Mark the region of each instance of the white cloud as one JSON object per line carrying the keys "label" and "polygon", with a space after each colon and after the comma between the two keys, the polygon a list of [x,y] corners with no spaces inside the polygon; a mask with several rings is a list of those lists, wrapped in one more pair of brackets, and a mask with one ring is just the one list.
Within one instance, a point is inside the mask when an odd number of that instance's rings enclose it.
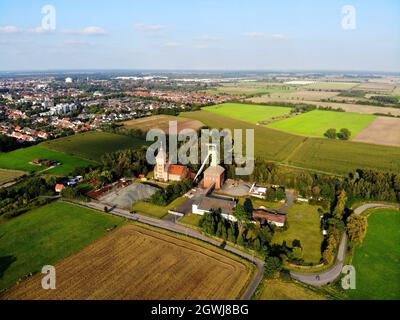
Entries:
{"label": "white cloud", "polygon": [[40,26],[39,27],[31,28],[27,30],[29,33],[42,34],[49,34],[53,32],[55,30],[47,29],[44,28]]}
{"label": "white cloud", "polygon": [[223,39],[218,37],[207,35],[201,35],[199,36],[198,36],[194,38],[195,40],[206,41],[219,41]]}
{"label": "white cloud", "polygon": [[241,34],[243,35],[243,36],[251,38],[263,38],[265,37],[265,33],[261,32],[246,32]]}
{"label": "white cloud", "polygon": [[273,34],[271,37],[276,40],[287,40],[288,38],[288,36],[281,34]]}
{"label": "white cloud", "polygon": [[21,31],[18,27],[9,25],[10,26],[0,26],[0,33],[6,33],[8,34],[17,33]]}
{"label": "white cloud", "polygon": [[107,34],[105,30],[103,28],[95,26],[89,26],[82,29],[72,30],[70,29],[64,30],[61,32],[65,34],[80,35],[90,36],[93,35],[105,35]]}
{"label": "white cloud", "polygon": [[165,29],[165,26],[159,25],[150,24],[138,23],[139,24],[135,24],[134,27],[137,31],[138,30],[146,32],[150,32],[161,31]]}
{"label": "white cloud", "polygon": [[171,42],[167,42],[162,45],[162,47],[168,47],[170,48],[177,47],[181,46],[181,44],[177,42],[173,42],[173,41]]}
{"label": "white cloud", "polygon": [[194,45],[193,48],[198,49],[207,49],[210,47],[207,45]]}

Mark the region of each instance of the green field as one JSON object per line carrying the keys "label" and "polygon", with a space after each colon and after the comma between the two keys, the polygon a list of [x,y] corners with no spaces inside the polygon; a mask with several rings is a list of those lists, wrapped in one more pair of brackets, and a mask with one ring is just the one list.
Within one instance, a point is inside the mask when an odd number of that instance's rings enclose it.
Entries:
{"label": "green field", "polygon": [[99,161],[102,155],[124,149],[135,148],[145,144],[145,141],[138,139],[106,132],[86,132],[88,133],[79,134],[45,142],[42,145],[49,149],[66,153],[67,154],[77,156],[95,161]]}
{"label": "green field", "polygon": [[201,215],[191,213],[191,214],[186,215],[182,218],[179,221],[179,223],[196,227],[198,227],[200,221],[202,217]]}
{"label": "green field", "polygon": [[326,300],[325,297],[291,281],[273,280],[264,280],[261,285],[260,289],[259,294],[255,295],[257,300]]}
{"label": "green field", "polygon": [[301,146],[291,157],[287,159],[287,163],[294,166],[311,169],[330,172],[338,174],[345,174],[360,168],[398,172],[400,171],[400,148],[346,141],[333,140],[316,138],[307,138]]}
{"label": "green field", "polygon": [[225,103],[223,104],[202,108],[206,111],[214,113],[235,119],[249,122],[256,123],[276,117],[291,113],[290,112],[292,108],[286,107],[269,106],[259,105],[246,104],[232,103]]}
{"label": "green field", "polygon": [[107,233],[107,230],[121,224],[123,220],[114,216],[108,215],[82,207],[62,202],[56,202],[27,213],[4,223],[0,224],[0,291],[11,286],[22,277],[30,273],[39,272],[44,265],[53,265],[58,261],[80,250]]}
{"label": "green field", "polygon": [[76,167],[84,167],[95,164],[94,162],[59,152],[47,149],[42,144],[5,153],[0,153],[0,168],[7,169],[27,171],[43,171],[47,167],[31,164],[29,163],[35,159],[50,159],[59,161],[62,165],[46,171],[46,173],[61,175],[66,175],[73,171]]}
{"label": "green field", "polygon": [[373,115],[360,114],[345,112],[326,111],[320,110],[314,110],[291,118],[285,119],[269,124],[269,127],[293,133],[309,136],[323,137],[324,133],[331,128],[335,128],[338,133],[341,128],[346,128],[350,130],[352,137],[354,137],[369,125],[373,121],[378,117]]}
{"label": "green field", "polygon": [[356,271],[356,290],[348,290],[348,294],[351,299],[371,299],[375,300],[382,299],[400,300],[400,270],[399,266],[400,260],[400,211],[392,209],[380,209],[375,211],[368,217],[368,228],[366,238],[361,246],[355,248],[355,254],[352,263],[355,267]]}
{"label": "green field", "polygon": [[273,239],[273,243],[283,244],[281,243],[285,240],[290,247],[292,245],[292,241],[296,239],[300,240],[303,250],[303,258],[305,262],[309,262],[318,263],[321,258],[321,246],[323,239],[322,233],[320,229],[320,215],[318,212],[318,207],[304,203],[302,204],[294,204],[288,211],[288,230],[276,232]]}
{"label": "green field", "polygon": [[202,110],[203,111],[189,112],[182,113],[182,116],[186,118],[198,119],[206,125],[212,128],[243,129],[254,129],[255,143],[255,155],[269,161],[274,161],[302,168],[330,173],[345,175],[352,171],[361,168],[365,168],[397,172],[400,171],[400,148],[347,141],[331,140],[323,138],[315,138],[305,137],[281,131],[264,126],[258,126],[249,122],[241,121],[213,113]]}
{"label": "green field", "polygon": [[176,199],[166,206],[160,206],[144,201],[140,201],[136,203],[132,206],[132,210],[136,211],[141,214],[155,218],[161,219],[167,215],[169,210],[175,209],[178,206],[182,204],[186,201],[187,201],[187,198],[183,197],[181,197]]}
{"label": "green field", "polygon": [[[256,155],[272,161],[284,161],[292,152],[304,139],[304,137],[283,132],[263,126],[258,126],[252,123],[238,120],[202,110],[203,111],[188,112],[180,113],[183,117],[188,118],[197,119],[212,128],[226,128],[231,130],[236,129],[254,129],[255,142],[254,142]],[[245,145],[245,140],[242,141]]]}

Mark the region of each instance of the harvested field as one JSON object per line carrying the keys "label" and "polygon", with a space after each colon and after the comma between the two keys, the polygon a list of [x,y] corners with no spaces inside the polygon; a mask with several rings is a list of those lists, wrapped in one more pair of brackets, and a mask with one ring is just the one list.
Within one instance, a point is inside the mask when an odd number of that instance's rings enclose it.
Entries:
{"label": "harvested field", "polygon": [[358,90],[362,90],[379,92],[383,92],[392,91],[395,87],[395,85],[390,83],[376,82],[366,82],[362,83],[355,88]]}
{"label": "harvested field", "polygon": [[169,121],[177,121],[178,132],[184,129],[191,129],[198,130],[204,126],[200,121],[178,117],[166,115],[156,115],[153,116],[127,121],[123,123],[125,128],[130,129],[139,129],[146,132],[152,129],[160,129],[167,132],[169,128]]}
{"label": "harvested field", "polygon": [[313,90],[347,90],[352,88],[358,85],[358,83],[352,82],[317,82],[304,86],[304,88],[305,88]]}
{"label": "harvested field", "polygon": [[27,173],[26,172],[17,170],[12,170],[0,169],[0,186],[7,183],[12,181]]}
{"label": "harvested field", "polygon": [[102,203],[106,203],[112,206],[115,206],[122,209],[131,209],[132,205],[139,201],[148,199],[159,189],[157,188],[146,184],[138,183],[134,183],[122,189],[118,189],[117,191],[109,193],[103,197],[99,199]]}
{"label": "harvested field", "polygon": [[[400,108],[386,107],[382,107],[370,105],[364,105],[347,103],[331,102],[323,102],[308,100],[303,100],[299,101],[287,99],[283,94],[280,99],[272,98],[265,94],[264,96],[252,98],[248,100],[255,103],[269,103],[278,102],[297,103],[301,102],[302,103],[325,107],[330,107],[334,109],[342,109],[347,112],[351,112],[363,114],[373,114],[377,113],[384,114],[389,114],[397,116],[400,116]],[[341,99],[344,97],[339,97],[336,99]]]}
{"label": "harvested field", "polygon": [[362,142],[393,146],[400,146],[400,118],[379,117],[374,121],[354,138],[353,141],[357,141]]}
{"label": "harvested field", "polygon": [[257,298],[259,300],[327,300],[324,296],[320,295],[293,282],[287,282],[280,280],[264,280],[262,286],[262,290],[260,294]]}
{"label": "harvested field", "polygon": [[9,299],[32,299],[36,300],[53,299],[65,299],[69,300],[82,299],[108,299],[112,300],[121,299],[127,300],[144,299],[236,299],[240,297],[252,274],[250,266],[245,262],[234,256],[229,255],[221,250],[190,239],[156,231],[152,228],[129,224],[115,231],[76,254],[64,260],[56,265],[57,275],[57,290],[45,290],[41,289],[42,274],[39,274],[17,286],[2,298]]}

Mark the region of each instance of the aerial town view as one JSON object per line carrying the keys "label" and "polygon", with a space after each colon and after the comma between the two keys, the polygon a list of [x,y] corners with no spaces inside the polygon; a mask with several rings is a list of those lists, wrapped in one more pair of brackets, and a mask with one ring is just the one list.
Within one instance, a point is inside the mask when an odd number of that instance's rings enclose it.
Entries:
{"label": "aerial town view", "polygon": [[[256,1],[184,1],[79,1],[49,0],[19,1],[1,0],[0,9],[0,302],[26,300],[134,300],[160,301],[146,313],[181,317],[196,311],[163,305],[162,301],[207,301],[211,309],[200,308],[199,314],[247,315],[249,303],[262,304],[272,300],[395,300],[400,300],[400,5],[399,1]],[[236,301],[232,308],[213,309],[214,301]]]}

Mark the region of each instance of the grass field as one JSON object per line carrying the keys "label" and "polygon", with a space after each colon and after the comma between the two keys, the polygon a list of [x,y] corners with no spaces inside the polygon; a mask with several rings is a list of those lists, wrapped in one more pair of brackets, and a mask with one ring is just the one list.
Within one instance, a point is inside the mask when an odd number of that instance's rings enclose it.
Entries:
{"label": "grass field", "polygon": [[356,271],[356,290],[348,290],[348,294],[351,299],[400,299],[400,271],[399,267],[400,257],[400,210],[380,209],[375,211],[368,217],[368,228],[366,238],[361,246],[355,248],[355,253],[352,263],[355,267]]}
{"label": "grass field", "polygon": [[129,224],[117,230],[56,265],[57,275],[57,290],[41,290],[41,275],[36,276],[18,286],[3,298],[8,299],[65,299],[69,300],[80,299],[124,299],[129,300],[166,299],[170,300],[199,299],[209,300],[218,299],[236,299],[240,298],[252,275],[252,269],[248,263],[217,248],[183,236],[178,236],[152,228],[133,224]]}
{"label": "grass field", "polygon": [[187,129],[199,130],[203,125],[200,121],[189,119],[185,119],[181,117],[172,116],[168,115],[156,115],[152,116],[130,120],[122,123],[126,129],[139,129],[146,132],[151,129],[160,129],[166,132],[169,130],[169,125],[171,121],[177,121],[177,130],[178,132],[182,130]]}
{"label": "grass field", "polygon": [[137,212],[151,217],[160,219],[167,215],[169,210],[175,209],[179,205],[184,203],[184,202],[188,199],[184,197],[180,197],[171,202],[170,204],[164,207],[165,206],[160,206],[150,203],[151,202],[140,201],[136,203],[132,206],[132,210],[137,211]]}
{"label": "grass field", "polygon": [[61,175],[66,175],[78,167],[84,167],[95,164],[94,162],[74,156],[68,155],[64,153],[48,149],[42,145],[38,145],[21,149],[6,153],[0,153],[0,168],[6,169],[28,171],[41,171],[46,169],[46,167],[30,164],[31,161],[38,158],[55,160],[59,161],[62,165],[46,171],[46,173]]}
{"label": "grass field", "polygon": [[179,221],[179,223],[196,227],[198,227],[200,221],[202,217],[201,215],[191,213],[191,214],[186,215],[182,218]]}
{"label": "grass field", "polygon": [[303,250],[303,258],[305,262],[310,262],[319,263],[321,256],[321,245],[323,238],[320,228],[320,215],[318,212],[318,207],[304,203],[302,204],[294,204],[291,209],[288,210],[288,230],[276,232],[273,239],[273,243],[283,244],[281,243],[285,240],[290,247],[292,245],[292,241],[296,239],[300,240]]}
{"label": "grass field", "polygon": [[312,111],[290,118],[282,120],[269,124],[269,127],[293,133],[309,136],[323,137],[324,133],[330,128],[334,128],[338,131],[342,128],[346,128],[350,130],[353,138],[377,118],[377,116],[371,115],[362,115],[354,113],[317,110]]}
{"label": "grass field", "polygon": [[292,282],[288,282],[279,280],[264,280],[262,284],[261,292],[257,297],[258,300],[326,300],[325,297]]}
{"label": "grass field", "polygon": [[[291,134],[268,128],[264,126],[258,126],[249,122],[237,120],[214,113],[201,110],[203,111],[188,112],[182,113],[183,117],[197,119],[201,121],[212,128],[226,128],[231,130],[236,129],[254,129],[255,142],[254,142],[256,155],[272,161],[284,161],[301,142],[304,138],[300,136]],[[245,144],[245,139],[243,141]]]}
{"label": "grass field", "polygon": [[27,173],[26,172],[17,170],[10,170],[0,169],[0,186],[14,180],[23,175]]}
{"label": "grass field", "polygon": [[290,112],[292,108],[286,107],[269,106],[259,105],[244,104],[234,103],[226,103],[224,104],[218,105],[202,108],[206,111],[214,113],[231,118],[249,122],[256,123],[276,117],[291,113]]}
{"label": "grass field", "polygon": [[365,168],[398,172],[400,169],[400,148],[386,146],[374,145],[349,141],[330,140],[322,138],[313,138],[303,137],[263,126],[258,126],[249,122],[241,121],[202,110],[201,111],[181,113],[184,117],[189,118],[198,119],[212,128],[245,129],[254,129],[255,143],[255,155],[269,161],[275,161],[312,170],[318,170],[328,173],[341,174],[343,175],[360,168]]}
{"label": "grass field", "polygon": [[64,258],[80,250],[98,238],[107,233],[107,229],[122,223],[122,219],[85,208],[62,202],[53,203],[29,212],[4,223],[0,224],[0,291],[13,285],[20,278],[30,273],[39,272],[44,265],[52,265]]}
{"label": "grass field", "polygon": [[80,134],[45,142],[40,145],[49,149],[84,158],[96,161],[99,161],[101,156],[107,153],[113,152],[124,149],[133,148],[137,148],[137,147],[145,144],[145,141],[138,139],[120,135],[104,132],[89,132]]}
{"label": "grass field", "polygon": [[356,142],[313,138],[307,138],[302,145],[287,161],[290,165],[311,169],[325,171],[340,174],[345,174],[360,168],[398,172],[400,171],[400,148],[385,146],[368,144]]}

